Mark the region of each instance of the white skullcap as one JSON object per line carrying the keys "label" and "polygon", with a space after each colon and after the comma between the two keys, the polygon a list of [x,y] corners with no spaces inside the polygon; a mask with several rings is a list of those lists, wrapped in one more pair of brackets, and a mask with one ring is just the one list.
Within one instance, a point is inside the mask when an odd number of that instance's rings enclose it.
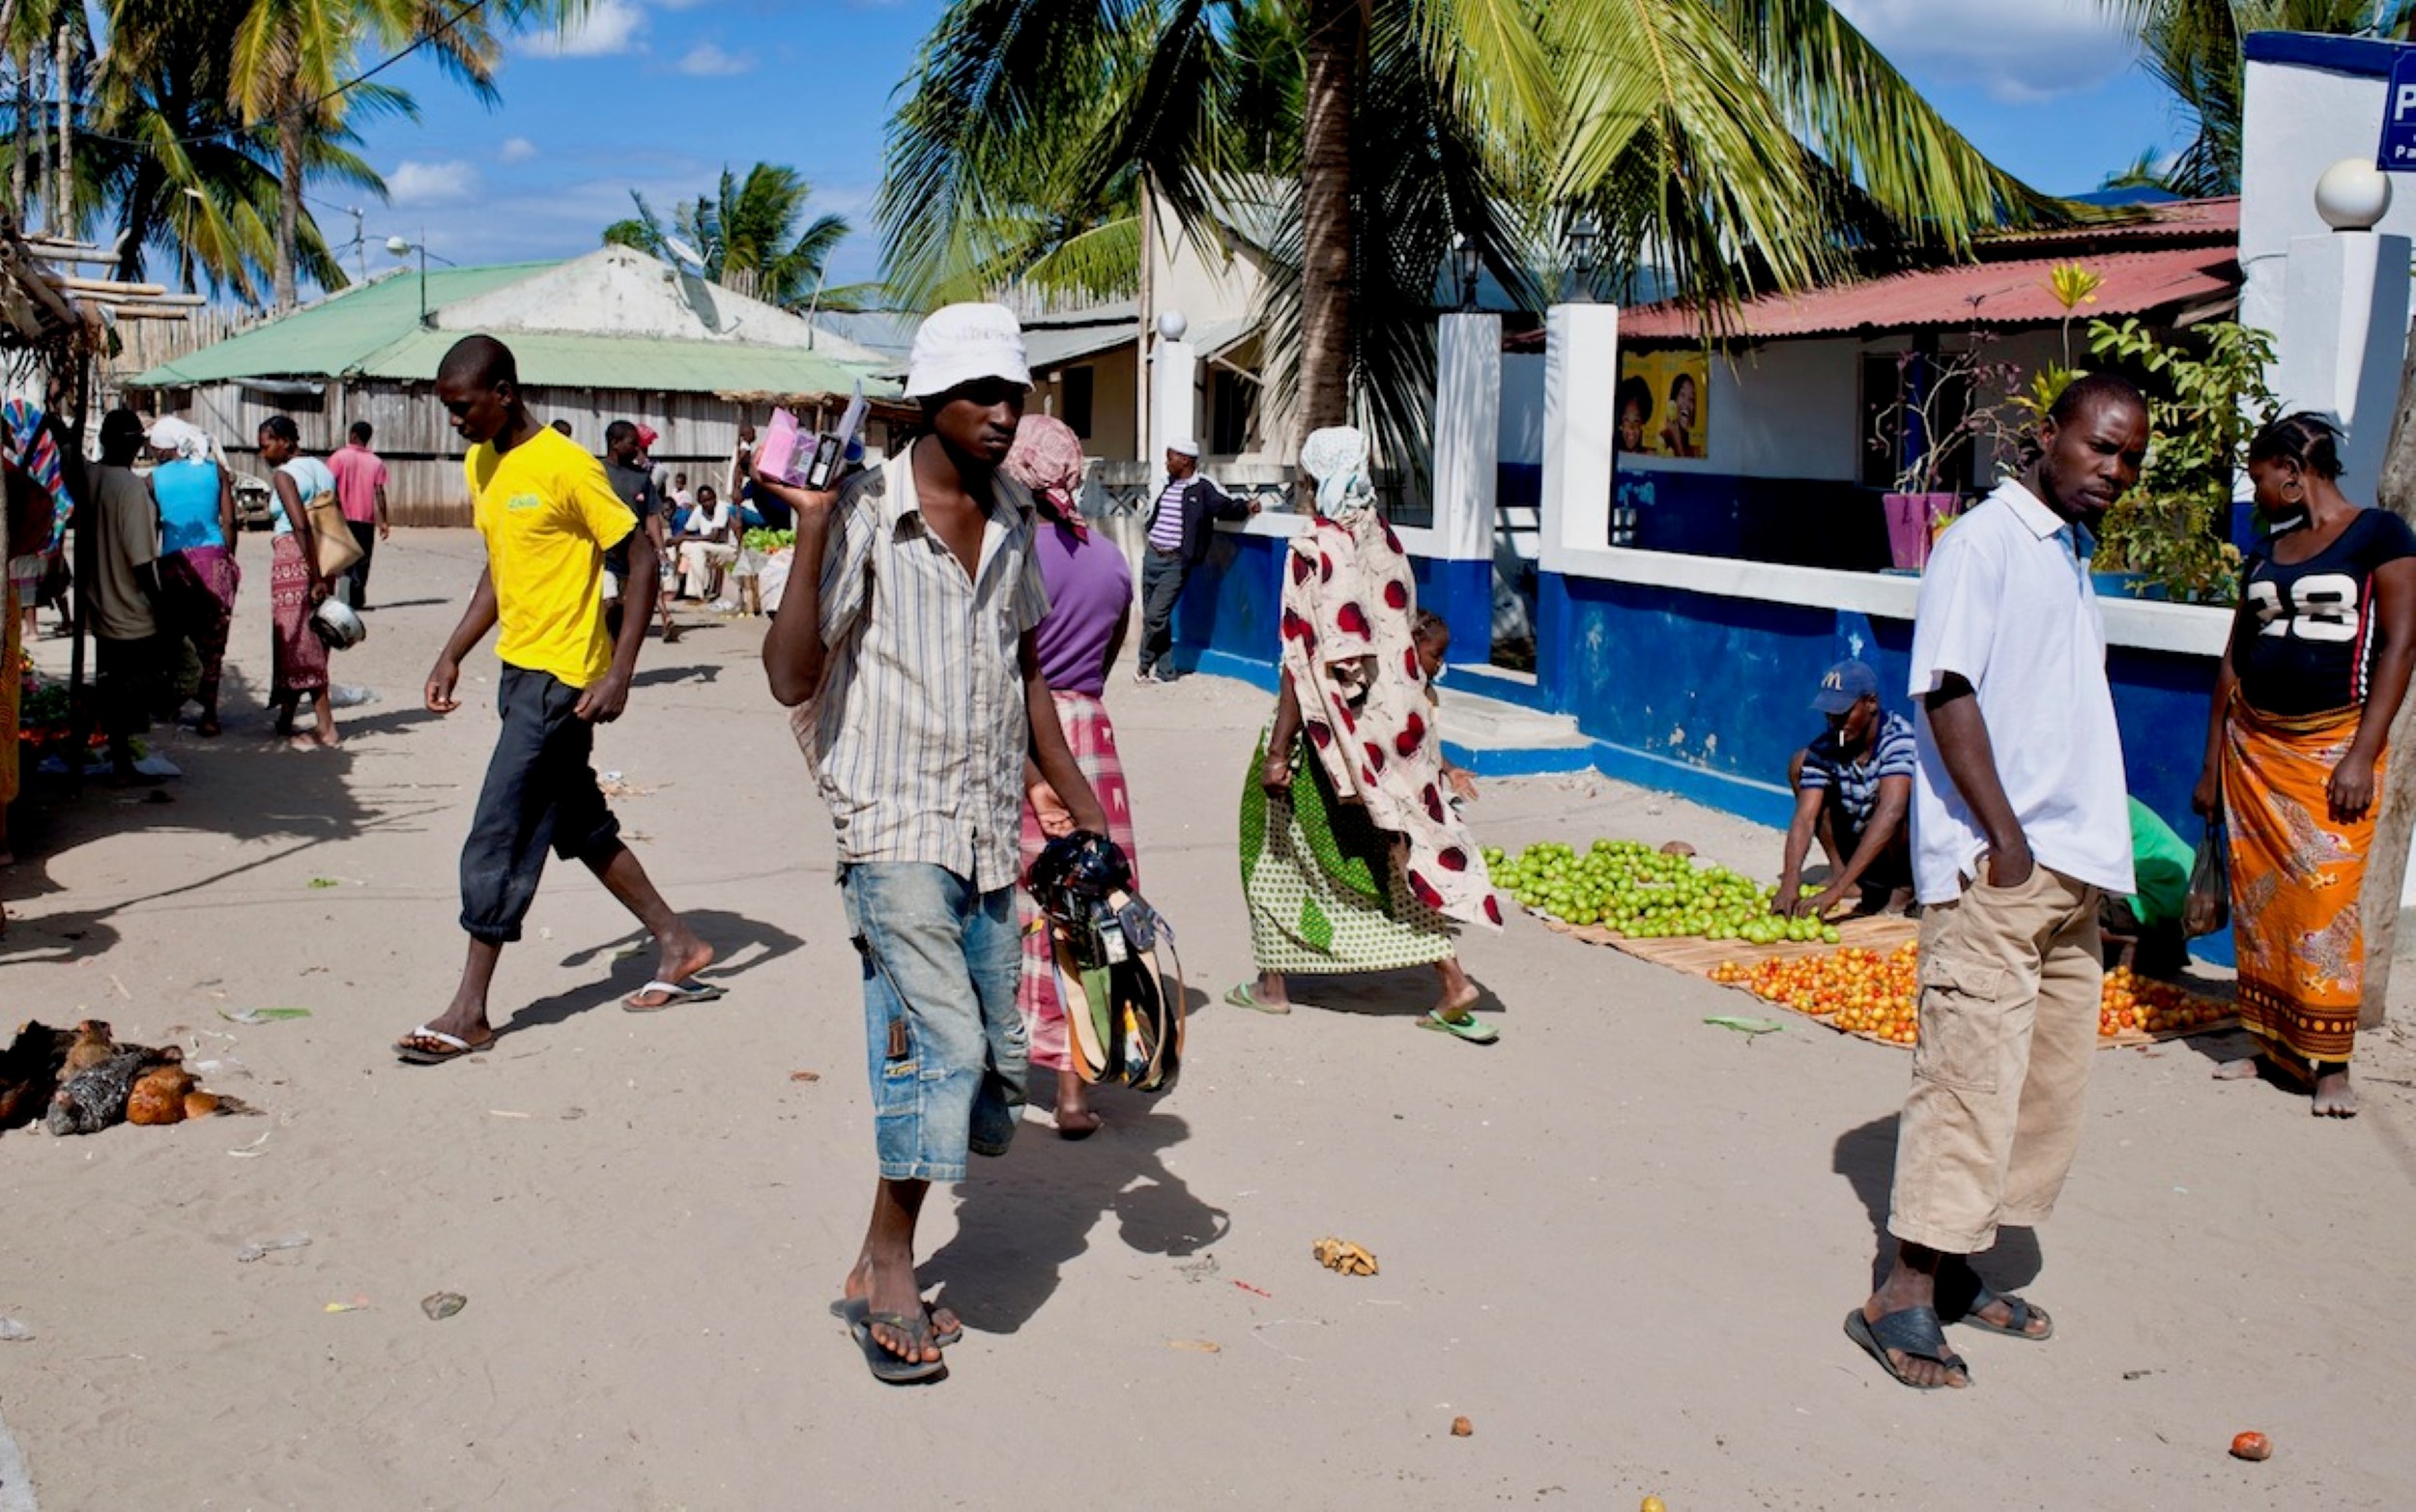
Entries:
{"label": "white skullcap", "polygon": [[905,397],[915,399],[937,397],[960,385],[987,379],[1000,379],[1029,387],[1031,380],[1022,334],[1015,315],[1003,305],[992,303],[960,303],[942,307],[921,323],[912,345]]}
{"label": "white skullcap", "polygon": [[1200,448],[1195,441],[1187,438],[1174,440],[1167,444],[1167,451],[1196,460],[1200,454]]}

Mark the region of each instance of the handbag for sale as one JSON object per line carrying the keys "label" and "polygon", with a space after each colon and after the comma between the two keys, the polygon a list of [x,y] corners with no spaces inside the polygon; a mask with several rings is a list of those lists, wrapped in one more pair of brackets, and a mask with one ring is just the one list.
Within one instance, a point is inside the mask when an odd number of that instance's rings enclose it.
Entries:
{"label": "handbag for sale", "polygon": [[1085,1084],[1112,1083],[1154,1094],[1171,1090],[1179,1076],[1185,1034],[1185,985],[1169,925],[1134,892],[1130,864],[1121,849],[1104,836],[1078,831],[1048,842],[1025,879],[1049,935],[1056,984],[1065,1012],[1069,1064]]}
{"label": "handbag for sale", "polygon": [[331,493],[322,493],[310,499],[304,507],[314,542],[315,570],[321,578],[332,578],[346,572],[362,558],[364,554],[342,512],[337,497]]}

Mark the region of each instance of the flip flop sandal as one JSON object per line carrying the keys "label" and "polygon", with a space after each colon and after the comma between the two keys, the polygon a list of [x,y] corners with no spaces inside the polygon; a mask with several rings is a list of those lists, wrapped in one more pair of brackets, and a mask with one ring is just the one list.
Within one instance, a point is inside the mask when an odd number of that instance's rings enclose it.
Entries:
{"label": "flip flop sandal", "polygon": [[[867,1304],[863,1298],[843,1298],[833,1301],[827,1309],[832,1316],[851,1325],[863,1318]],[[939,1329],[935,1317],[933,1325],[935,1329],[930,1342],[943,1349],[954,1346],[964,1338],[963,1327]]]}
{"label": "flip flop sandal", "polygon": [[[1975,1293],[1967,1312],[1955,1321],[1961,1325],[1986,1332],[2031,1342],[2044,1342],[2054,1336],[2054,1322],[2041,1310],[2035,1309],[2019,1296],[1995,1294],[1983,1282],[1977,1284]],[[2001,1300],[2011,1311],[2010,1326],[2001,1326],[1984,1319],[1981,1314],[1988,1304]],[[2027,1331],[2027,1327],[2034,1318],[2047,1322],[2046,1332],[2034,1334]]]}
{"label": "flip flop sandal", "polygon": [[1914,1384],[1888,1356],[1888,1349],[1963,1373],[1968,1385],[1972,1378],[1970,1366],[1947,1346],[1938,1315],[1932,1307],[1917,1306],[1887,1314],[1874,1323],[1866,1319],[1858,1306],[1847,1315],[1844,1330],[1899,1383],[1919,1390],[1945,1389],[1943,1384],[1929,1385]]}
{"label": "flip flop sandal", "polygon": [[[682,1004],[699,1004],[721,999],[727,995],[725,988],[716,984],[693,982],[674,983],[658,980],[651,981],[622,1001],[625,1012],[641,1013],[655,1013]],[[652,994],[665,994],[665,1001],[653,1004],[639,1004],[635,999]]]}
{"label": "flip flop sandal", "polygon": [[890,1312],[866,1310],[853,1314],[848,1325],[874,1379],[889,1384],[909,1384],[936,1380],[946,1374],[945,1360],[907,1360],[888,1351],[874,1334],[874,1326],[886,1327],[905,1336],[916,1353],[934,1342],[928,1312],[911,1317]]}
{"label": "flip flop sandal", "polygon": [[1499,1038],[1498,1030],[1475,1018],[1473,1014],[1465,1014],[1457,1019],[1446,1017],[1438,1011],[1431,1010],[1418,1024],[1422,1028],[1443,1031],[1468,1042],[1480,1044],[1491,1044],[1497,1042]]}
{"label": "flip flop sandal", "polygon": [[1230,1005],[1273,1015],[1285,1015],[1293,1012],[1296,1004],[1269,1004],[1258,998],[1251,984],[1243,984],[1235,986],[1225,994],[1223,1001]]}
{"label": "flip flop sandal", "polygon": [[[493,1048],[494,1040],[475,1043],[464,1039],[421,1025],[404,1037],[394,1047],[398,1059],[407,1064],[429,1066],[438,1065]],[[433,1049],[412,1043],[417,1039],[436,1041],[445,1048]]]}

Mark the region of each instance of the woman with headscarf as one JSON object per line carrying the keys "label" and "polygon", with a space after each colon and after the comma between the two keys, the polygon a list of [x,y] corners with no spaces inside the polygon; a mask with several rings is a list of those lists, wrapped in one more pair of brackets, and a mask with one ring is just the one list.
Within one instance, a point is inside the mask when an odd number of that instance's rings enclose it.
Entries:
{"label": "woman with headscarf", "polygon": [[[337,746],[330,689],[328,646],[309,626],[316,607],[331,594],[331,581],[319,572],[308,507],[316,498],[335,495],[335,478],[324,461],[301,455],[299,429],[289,415],[275,414],[261,423],[256,437],[262,462],[273,469],[272,521],[273,705],[276,713],[276,733],[289,739],[294,750]],[[314,730],[306,735],[297,733],[294,727],[300,703],[306,697],[313,702]]]}
{"label": "woman with headscarf", "polygon": [[[1120,548],[1085,525],[1076,501],[1085,474],[1081,442],[1070,427],[1054,416],[1026,414],[1002,470],[1032,492],[1039,512],[1034,546],[1050,609],[1035,630],[1036,649],[1076,762],[1089,782],[1107,818],[1109,839],[1137,866],[1131,812],[1112,724],[1103,701],[1104,690],[1128,630],[1134,591],[1131,570]],[[1055,1126],[1064,1137],[1080,1138],[1100,1127],[1069,1056],[1065,1019],[1050,945],[1029,893],[1018,892],[1024,953],[1018,1001],[1029,1032],[1031,1061],[1056,1072]],[[1073,829],[1065,805],[1027,760],[1021,834],[1022,864],[1027,870],[1048,841]]]}
{"label": "woman with headscarf", "polygon": [[1337,427],[1312,432],[1302,449],[1301,466],[1317,482],[1315,524],[1292,541],[1282,585],[1280,702],[1244,786],[1241,815],[1242,869],[1258,977],[1227,993],[1227,1003],[1273,1013],[1290,1013],[1287,976],[1383,971],[1431,963],[1440,977],[1441,996],[1423,1023],[1474,1042],[1491,1042],[1498,1033],[1469,1013],[1481,995],[1456,959],[1452,930],[1463,923],[1499,929],[1502,919],[1480,850],[1447,803],[1439,744],[1429,717],[1424,670],[1415,641],[1413,571],[1399,542],[1375,506],[1366,440],[1356,429]]}
{"label": "woman with headscarf", "polygon": [[235,554],[237,528],[231,474],[212,455],[211,440],[196,425],[169,416],[153,424],[145,438],[159,460],[150,478],[162,524],[160,576],[172,635],[190,640],[199,662],[200,675],[195,696],[202,711],[195,729],[203,737],[220,734],[218,700],[223,662],[241,576]]}

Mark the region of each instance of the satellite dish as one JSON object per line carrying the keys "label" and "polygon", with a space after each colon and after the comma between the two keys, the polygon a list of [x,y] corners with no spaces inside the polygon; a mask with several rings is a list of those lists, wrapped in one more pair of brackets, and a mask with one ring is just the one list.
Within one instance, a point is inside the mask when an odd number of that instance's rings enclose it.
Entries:
{"label": "satellite dish", "polygon": [[665,247],[676,261],[691,264],[701,270],[705,261],[704,256],[678,238],[666,234],[663,239]]}

